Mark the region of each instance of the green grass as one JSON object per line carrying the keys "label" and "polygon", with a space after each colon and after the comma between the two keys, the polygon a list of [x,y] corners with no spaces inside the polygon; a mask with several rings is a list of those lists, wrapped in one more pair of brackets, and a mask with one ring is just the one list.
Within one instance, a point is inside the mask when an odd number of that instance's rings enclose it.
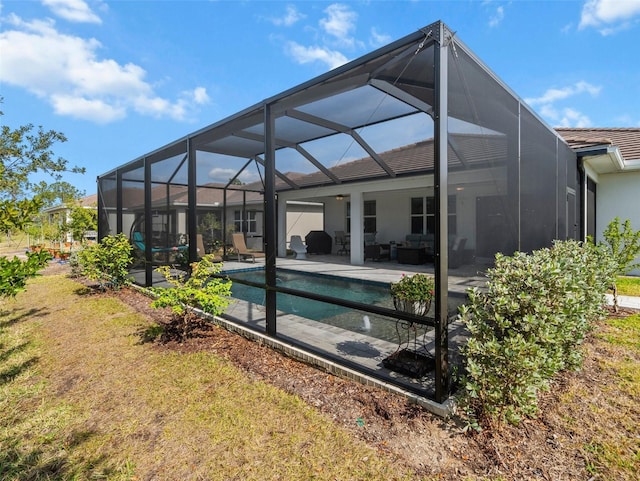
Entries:
{"label": "green grass", "polygon": [[619,295],[636,296],[640,296],[640,277],[636,276],[619,276],[616,281],[617,286]]}
{"label": "green grass", "polygon": [[640,466],[640,407],[638,403],[640,396],[640,371],[638,367],[640,358],[640,313],[629,317],[619,319],[615,318],[608,319],[604,328],[597,333],[597,337],[605,341],[601,348],[603,353],[599,360],[601,367],[616,373],[613,383],[600,387],[603,394],[602,398],[604,405],[599,405],[593,412],[602,417],[602,426],[595,426],[600,436],[584,447],[589,459],[587,464],[591,469],[607,472],[612,479],[635,479]]}
{"label": "green grass", "polygon": [[265,383],[249,379],[229,362],[207,352],[183,353],[161,350],[140,340],[146,321],[114,299],[81,294],[80,285],[57,275],[38,278],[0,313],[0,427],[0,480],[168,479],[247,480],[281,479],[358,480],[414,479],[405,470],[349,434],[301,400]]}

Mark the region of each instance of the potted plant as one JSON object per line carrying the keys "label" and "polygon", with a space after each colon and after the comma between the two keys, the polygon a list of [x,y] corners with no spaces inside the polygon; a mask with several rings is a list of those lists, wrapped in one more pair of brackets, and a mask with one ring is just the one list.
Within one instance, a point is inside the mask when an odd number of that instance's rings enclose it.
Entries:
{"label": "potted plant", "polygon": [[401,279],[397,282],[391,284],[390,289],[395,309],[412,313],[423,316],[429,311],[435,291],[435,284],[433,276],[418,273],[410,276],[403,274]]}
{"label": "potted plant", "polygon": [[[427,328],[416,323],[397,320],[396,324],[399,340],[398,349],[382,361],[383,365],[389,369],[416,378],[421,378],[435,366],[434,359],[424,348],[418,349],[418,330]],[[403,275],[399,282],[391,283],[390,289],[395,309],[401,311],[411,313],[420,316],[425,316],[429,311],[435,292],[435,282],[432,276],[418,273],[410,276]],[[402,329],[406,331],[407,337],[404,341],[401,334]],[[413,341],[413,349],[408,348]]]}

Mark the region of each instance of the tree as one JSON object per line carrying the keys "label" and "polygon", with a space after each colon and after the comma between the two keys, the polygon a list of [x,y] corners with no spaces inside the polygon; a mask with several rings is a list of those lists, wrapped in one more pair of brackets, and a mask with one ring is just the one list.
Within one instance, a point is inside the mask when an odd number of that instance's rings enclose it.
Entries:
{"label": "tree", "polygon": [[84,244],[85,232],[93,230],[97,230],[97,210],[93,208],[87,208],[77,205],[72,208],[70,215],[71,220],[68,226],[73,236],[74,240],[79,240]]}
{"label": "tree", "polygon": [[[640,254],[640,230],[634,231],[628,218],[622,225],[619,218],[615,217],[608,225],[603,234],[605,242],[603,244],[606,248],[613,259],[616,269],[616,275],[625,275],[635,268],[640,267],[640,263],[636,263],[635,260]],[[614,300],[614,311],[618,313],[618,298],[617,285],[614,277],[612,288]]]}
{"label": "tree", "polygon": [[51,207],[57,205],[73,204],[84,196],[86,192],[78,190],[76,187],[65,181],[60,181],[49,183],[42,181],[32,186],[32,192],[42,200],[44,208]]}
{"label": "tree", "polygon": [[[52,130],[46,131],[40,125],[35,133],[33,124],[28,124],[14,129],[3,125],[0,137],[0,199],[18,200],[30,197],[49,184],[43,183],[36,184],[32,180],[32,175],[37,173],[49,175],[55,182],[61,181],[63,173],[84,173],[86,169],[75,166],[69,166],[68,161],[60,157],[56,157],[52,150],[52,146],[58,142],[66,142],[67,138],[61,133]],[[5,114],[0,110],[0,116]]]}
{"label": "tree", "polygon": [[[46,190],[47,183],[35,184],[32,180],[32,174],[44,174],[59,182],[64,173],[85,173],[83,168],[69,166],[66,160],[53,154],[52,147],[56,142],[63,142],[67,140],[63,134],[52,130],[46,131],[40,126],[35,133],[32,123],[15,129],[2,125],[0,133],[0,233],[7,235],[14,230],[24,230],[33,220],[44,204],[43,199],[35,193]],[[15,296],[19,291],[24,289],[28,279],[35,276],[46,263],[49,258],[48,253],[28,253],[26,260],[15,257],[11,260],[3,256],[0,260],[0,300]],[[5,115],[0,110],[0,116]]]}
{"label": "tree", "polygon": [[[30,278],[34,277],[50,258],[47,251],[28,253],[26,261],[15,256],[11,260],[4,256],[0,257],[0,302],[6,299],[15,297],[17,293],[25,289],[26,283]],[[39,198],[32,200],[12,201],[0,200],[0,233],[7,234],[15,229],[23,229],[37,213],[41,205]]]}

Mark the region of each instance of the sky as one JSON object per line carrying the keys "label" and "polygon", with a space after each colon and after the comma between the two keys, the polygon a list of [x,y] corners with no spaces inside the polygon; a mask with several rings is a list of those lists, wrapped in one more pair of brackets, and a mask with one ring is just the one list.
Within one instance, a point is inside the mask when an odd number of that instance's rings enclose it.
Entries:
{"label": "sky", "polygon": [[640,127],[640,0],[497,1],[492,0],[440,1],[318,1],[126,0],[5,0],[0,3],[0,87],[2,124],[13,129],[28,123],[64,133],[69,141],[54,145],[55,154],[86,170],[86,175],[70,174],[64,179],[88,195],[96,192],[96,177],[145,154],[427,26],[441,19],[485,64],[553,127]]}

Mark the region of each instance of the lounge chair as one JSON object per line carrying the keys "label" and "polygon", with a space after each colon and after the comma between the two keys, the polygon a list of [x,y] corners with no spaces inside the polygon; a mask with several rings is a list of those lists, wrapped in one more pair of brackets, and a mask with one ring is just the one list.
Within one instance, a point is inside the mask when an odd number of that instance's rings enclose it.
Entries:
{"label": "lounge chair", "polygon": [[302,241],[301,236],[297,235],[292,235],[290,242],[290,248],[294,253],[296,259],[306,259],[307,247]]}
{"label": "lounge chair", "polygon": [[249,258],[253,258],[252,259],[254,263],[256,258],[264,258],[265,254],[261,252],[257,252],[251,251],[247,249],[243,233],[238,232],[232,234],[232,238],[233,246],[236,252],[238,257],[238,261]]}

